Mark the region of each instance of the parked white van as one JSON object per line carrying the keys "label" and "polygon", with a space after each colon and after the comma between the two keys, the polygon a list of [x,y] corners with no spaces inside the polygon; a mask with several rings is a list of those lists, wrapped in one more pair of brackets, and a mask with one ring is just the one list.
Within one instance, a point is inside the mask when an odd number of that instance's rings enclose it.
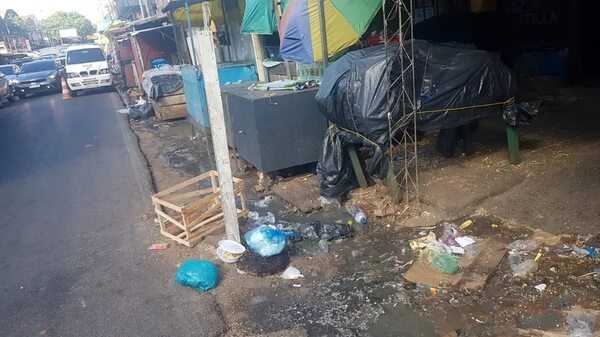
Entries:
{"label": "parked white van", "polygon": [[99,88],[112,86],[112,78],[105,54],[99,45],[78,45],[69,47],[66,52],[65,70],[66,74],[66,79],[68,86],[70,92],[74,95],[81,90]]}

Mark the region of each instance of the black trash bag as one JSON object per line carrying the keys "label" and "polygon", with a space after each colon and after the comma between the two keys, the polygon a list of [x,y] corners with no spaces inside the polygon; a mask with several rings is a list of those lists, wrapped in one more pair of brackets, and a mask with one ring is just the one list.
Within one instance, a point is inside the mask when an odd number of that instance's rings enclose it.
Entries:
{"label": "black trash bag", "polygon": [[321,194],[328,198],[339,197],[357,186],[346,150],[349,143],[370,147],[375,150],[371,158],[362,158],[366,165],[365,176],[372,179],[386,177],[387,164],[384,155],[389,146],[390,123],[394,133],[405,128],[404,113],[412,110],[408,103],[400,99],[402,90],[409,92],[409,96],[415,93],[418,112],[416,131],[421,132],[457,128],[477,120],[501,115],[504,105],[513,101],[516,93],[516,82],[512,71],[501,62],[499,55],[474,49],[464,45],[438,44],[420,40],[404,41],[408,48],[413,47],[415,56],[414,72],[415,82],[405,83],[403,89],[399,76],[401,72],[401,57],[405,57],[405,53],[397,53],[398,45],[389,47],[387,51],[380,46],[349,52],[326,68],[316,99],[320,110],[333,125],[326,137],[317,170],[321,184]]}
{"label": "black trash bag", "polygon": [[286,231],[296,231],[305,240],[317,241],[324,240],[330,241],[342,238],[354,237],[354,229],[349,225],[342,223],[323,224],[319,221],[312,221],[314,222],[303,224],[286,224],[285,226],[279,225],[278,228]]}
{"label": "black trash bag", "polygon": [[319,178],[321,194],[328,198],[336,198],[357,187],[358,183],[351,165],[350,159],[346,152],[349,143],[340,132],[337,131],[327,132],[322,148],[322,154],[317,164],[316,171]]}
{"label": "black trash bag", "polygon": [[277,274],[283,272],[288,266],[290,262],[290,258],[288,248],[286,248],[283,252],[277,255],[269,257],[263,257],[251,251],[251,249],[247,249],[237,262],[236,265],[238,269],[251,275],[260,276],[265,276]]}
{"label": "black trash bag", "polygon": [[539,114],[540,100],[535,102],[522,102],[517,104],[513,103],[506,106],[503,112],[503,118],[506,124],[510,126],[517,127],[521,125],[529,125],[534,118]]}
{"label": "black trash bag", "polygon": [[129,114],[130,118],[135,119],[147,119],[155,115],[152,104],[148,102],[141,104],[130,108]]}
{"label": "black trash bag", "polygon": [[151,77],[152,86],[148,95],[151,98],[156,100],[156,99],[173,94],[183,88],[183,80],[181,74],[162,74]]}

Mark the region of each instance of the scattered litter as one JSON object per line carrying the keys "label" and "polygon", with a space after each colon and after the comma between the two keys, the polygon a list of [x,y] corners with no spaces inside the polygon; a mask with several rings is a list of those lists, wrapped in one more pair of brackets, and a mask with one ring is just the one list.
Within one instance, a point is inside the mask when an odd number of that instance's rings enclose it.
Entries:
{"label": "scattered litter", "polygon": [[302,239],[309,240],[325,240],[329,241],[346,238],[354,236],[354,229],[349,225],[342,223],[323,224],[317,221],[305,224],[293,223],[280,223],[277,227],[281,230],[289,232],[298,232]]}
{"label": "scattered litter", "polygon": [[154,223],[158,224],[159,222],[160,221],[156,218],[153,219]]}
{"label": "scattered litter", "polygon": [[230,240],[221,240],[217,249],[217,255],[223,262],[228,263],[233,263],[237,262],[242,255],[246,250],[244,246],[234,241]]}
{"label": "scattered litter", "polygon": [[[520,277],[524,277],[528,275],[537,271],[538,269],[538,264],[533,259],[529,259],[521,262],[520,263],[521,259],[519,255],[509,254],[509,260],[510,266],[515,276]],[[518,260],[513,257],[518,257]]]}
{"label": "scattered litter", "polygon": [[426,231],[421,231],[417,234],[419,234],[419,236],[424,236],[428,235],[428,232]]}
{"label": "scattered litter", "polygon": [[148,250],[159,251],[164,250],[168,248],[168,243],[153,243],[148,249]]}
{"label": "scattered litter", "polygon": [[596,258],[596,249],[593,247],[587,247],[585,248],[588,253],[588,257],[593,260],[597,259]]}
{"label": "scattered litter", "polygon": [[465,254],[465,249],[461,247],[451,246],[450,245],[450,249],[452,254],[463,255]]}
{"label": "scattered litter", "polygon": [[292,286],[296,288],[299,288],[303,285],[299,284],[293,284]]}
{"label": "scattered litter", "polygon": [[540,253],[539,251],[534,259],[535,263],[536,262],[541,258],[542,255],[541,251]]}
{"label": "scattered litter", "polygon": [[254,228],[259,227],[263,225],[271,225],[275,224],[276,219],[273,213],[269,212],[264,216],[260,216],[258,212],[249,212],[248,215],[247,226],[251,228]]}
{"label": "scattered litter", "polygon": [[246,233],[244,237],[251,250],[263,257],[268,257],[280,254],[285,248],[287,241],[287,237],[284,232],[271,226],[265,226],[263,225]]}
{"label": "scattered litter", "polygon": [[329,250],[328,241],[324,239],[323,239],[318,242],[319,249],[320,248],[324,253],[328,253]]}
{"label": "scattered litter", "polygon": [[238,268],[236,268],[237,273],[241,275],[246,275],[247,273],[245,271],[241,270]]}
{"label": "scattered litter", "polygon": [[530,240],[517,240],[506,246],[506,248],[512,252],[519,254],[528,253],[534,250],[538,247],[538,243],[534,240],[532,239],[528,239]]}
{"label": "scattered litter", "polygon": [[269,206],[269,205],[274,199],[274,197],[272,196],[265,196],[264,198],[254,203],[255,207],[261,208],[265,208]]}
{"label": "scattered litter", "polygon": [[491,224],[491,227],[494,228],[499,228],[499,225],[495,224]]}
{"label": "scattered litter", "polygon": [[328,198],[321,196],[320,199],[321,207],[325,209],[338,208],[340,208],[341,207],[341,203],[339,199],[335,198]]}
{"label": "scattered litter", "polygon": [[464,236],[466,237],[459,237],[455,238],[455,241],[463,248],[468,246],[476,242],[473,238]]}
{"label": "scattered litter", "polygon": [[460,225],[459,229],[460,228],[461,229],[465,229],[469,227],[473,224],[473,221],[472,220],[468,220],[464,222]]}
{"label": "scattered litter", "polygon": [[454,274],[458,268],[458,260],[453,256],[446,251],[446,247],[442,244],[438,242],[431,242],[427,248],[427,252],[428,260],[432,267],[444,274]]}
{"label": "scattered litter", "polygon": [[347,203],[345,207],[347,212],[351,215],[356,223],[359,223],[365,225],[367,224],[367,218],[365,213],[358,207]]}
{"label": "scattered litter", "polygon": [[591,337],[593,334],[597,320],[597,315],[591,311],[579,310],[573,310],[567,313],[567,323],[569,327],[569,337]]}
{"label": "scattered litter", "polygon": [[413,260],[411,260],[407,262],[402,265],[399,266],[400,269],[404,268],[409,265],[412,265],[413,264]]}
{"label": "scattered litter", "polygon": [[600,276],[600,268],[595,268],[593,272],[587,273],[580,276],[577,278],[581,278],[589,276],[594,275]]}
{"label": "scattered litter", "polygon": [[352,257],[355,258],[359,257],[364,255],[364,252],[356,250],[355,250],[351,252]]}
{"label": "scattered litter", "polygon": [[299,278],[303,278],[304,276],[298,269],[292,266],[288,266],[286,270],[281,274],[281,278],[282,278],[286,280],[295,280]]}
{"label": "scattered litter", "polygon": [[207,291],[214,288],[218,285],[219,275],[218,268],[212,262],[201,260],[188,260],[179,268],[176,274],[175,281],[182,285],[192,287],[200,291]]}
{"label": "scattered litter", "polygon": [[551,267],[549,270],[554,273],[558,272],[557,271],[556,267]]}
{"label": "scattered litter", "polygon": [[552,252],[558,254],[562,254],[570,252],[574,251],[573,250],[571,247],[567,246],[562,246],[564,247],[558,247],[551,249]]}
{"label": "scattered litter", "polygon": [[589,251],[585,249],[580,248],[575,245],[573,245],[572,248],[573,253],[578,256],[582,257],[586,257],[589,256]]}
{"label": "scattered litter", "polygon": [[412,240],[410,241],[410,245],[411,249],[416,250],[421,249],[427,247],[428,242],[436,241],[436,236],[435,234],[432,230],[427,236],[419,238],[419,239]]}
{"label": "scattered litter", "polygon": [[546,290],[547,286],[547,284],[542,283],[540,284],[539,284],[535,286],[533,287],[540,292],[544,292]]}

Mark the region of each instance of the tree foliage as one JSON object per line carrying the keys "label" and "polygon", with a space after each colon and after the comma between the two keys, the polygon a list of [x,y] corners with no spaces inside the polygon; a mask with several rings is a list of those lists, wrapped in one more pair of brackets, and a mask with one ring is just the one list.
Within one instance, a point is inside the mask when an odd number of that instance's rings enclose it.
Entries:
{"label": "tree foliage", "polygon": [[75,28],[79,36],[84,40],[90,35],[96,33],[96,28],[92,23],[92,22],[82,15],[76,12],[60,12],[60,11],[53,14],[40,22],[40,24],[46,35],[52,39],[59,40],[59,30],[64,29],[70,29]]}

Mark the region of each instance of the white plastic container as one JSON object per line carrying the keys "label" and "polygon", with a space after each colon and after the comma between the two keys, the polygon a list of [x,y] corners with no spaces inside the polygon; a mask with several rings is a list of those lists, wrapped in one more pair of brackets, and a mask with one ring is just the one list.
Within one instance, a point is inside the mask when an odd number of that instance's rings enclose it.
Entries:
{"label": "white plastic container", "polygon": [[222,261],[228,263],[235,263],[247,249],[244,246],[234,241],[230,240],[223,240],[219,242],[219,246],[217,250],[217,254]]}

